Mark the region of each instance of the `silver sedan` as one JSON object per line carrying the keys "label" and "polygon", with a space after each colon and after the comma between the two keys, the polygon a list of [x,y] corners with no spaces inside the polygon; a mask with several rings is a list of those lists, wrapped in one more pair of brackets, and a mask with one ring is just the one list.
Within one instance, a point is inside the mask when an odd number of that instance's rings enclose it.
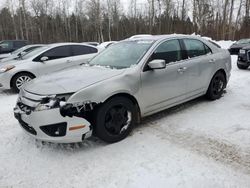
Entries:
{"label": "silver sedan", "polygon": [[166,36],[151,36],[125,40],[113,45],[91,60],[89,64],[80,66],[73,69],[62,71],[36,79],[24,86],[20,93],[14,112],[16,117],[25,131],[30,135],[38,139],[53,142],[61,142],[65,143],[76,142],[80,142],[93,134],[107,142],[116,142],[121,140],[128,136],[136,123],[142,118],[163,110],[204,95],[211,100],[215,100],[220,98],[229,80],[231,69],[231,58],[228,51],[219,48],[212,43],[206,40],[195,36],[175,35],[168,35]]}

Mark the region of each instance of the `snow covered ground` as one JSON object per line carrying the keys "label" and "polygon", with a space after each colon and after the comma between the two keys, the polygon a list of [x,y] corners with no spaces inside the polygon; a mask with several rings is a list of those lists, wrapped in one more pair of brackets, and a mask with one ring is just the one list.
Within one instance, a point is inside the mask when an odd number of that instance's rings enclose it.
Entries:
{"label": "snow covered ground", "polygon": [[[204,97],[165,111],[145,119],[126,140],[115,144],[106,144],[95,138],[80,144],[65,145],[44,143],[35,140],[24,133],[13,116],[13,109],[17,95],[10,91],[0,90],[0,180],[0,187],[98,187],[117,187],[121,188],[126,187],[136,188],[141,187],[193,187],[201,188],[222,187],[250,187],[250,87],[250,70],[237,70],[236,65],[236,56],[232,56],[233,62],[233,70],[230,82],[223,98],[213,102],[207,101]],[[226,49],[232,42],[218,42]]]}

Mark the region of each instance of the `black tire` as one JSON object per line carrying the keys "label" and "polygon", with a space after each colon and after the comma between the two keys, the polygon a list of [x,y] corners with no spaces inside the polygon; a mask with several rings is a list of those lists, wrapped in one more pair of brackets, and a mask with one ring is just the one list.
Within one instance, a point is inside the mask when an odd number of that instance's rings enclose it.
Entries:
{"label": "black tire", "polygon": [[221,98],[225,88],[226,88],[226,84],[227,86],[225,75],[221,72],[217,72],[212,79],[209,86],[208,90],[206,94],[206,97],[211,100],[215,100]]}
{"label": "black tire", "polygon": [[242,65],[238,63],[237,62],[237,66],[240,70],[241,69],[245,70],[248,69],[249,66],[247,65]]}
{"label": "black tire", "polygon": [[95,113],[95,118],[94,123],[95,121],[94,130],[94,134],[102,140],[106,142],[111,143],[118,142],[126,138],[132,130],[137,121],[136,120],[137,111],[135,106],[132,102],[132,101],[124,97],[119,97],[119,96],[111,99],[106,102],[99,107]]}
{"label": "black tire", "polygon": [[22,86],[19,81],[22,79],[23,79],[23,84],[28,82],[35,78],[32,74],[28,73],[20,73],[16,74],[12,79],[11,84],[13,90],[18,93],[20,90],[20,89]]}

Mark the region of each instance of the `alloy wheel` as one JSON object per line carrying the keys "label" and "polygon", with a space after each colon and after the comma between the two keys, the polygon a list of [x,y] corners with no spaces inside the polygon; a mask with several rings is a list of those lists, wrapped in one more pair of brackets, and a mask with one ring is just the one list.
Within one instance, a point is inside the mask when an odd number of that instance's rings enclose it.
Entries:
{"label": "alloy wheel", "polygon": [[132,112],[131,112],[124,106],[120,104],[121,105],[116,105],[111,107],[107,112],[105,118],[105,129],[112,135],[119,135],[121,134],[128,129],[131,123],[132,117]]}
{"label": "alloy wheel", "polygon": [[23,85],[24,84],[28,82],[32,80],[31,79],[30,77],[25,75],[26,76],[21,76],[17,78],[16,82],[16,86],[19,90]]}

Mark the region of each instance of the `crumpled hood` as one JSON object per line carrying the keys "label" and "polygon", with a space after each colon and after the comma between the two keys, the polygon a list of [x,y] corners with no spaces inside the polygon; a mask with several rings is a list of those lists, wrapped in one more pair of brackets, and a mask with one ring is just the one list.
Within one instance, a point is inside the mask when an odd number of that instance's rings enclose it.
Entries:
{"label": "crumpled hood", "polygon": [[92,66],[93,67],[85,66],[81,66],[69,69],[68,69],[43,76],[36,79],[35,79],[26,85],[24,87],[25,90],[32,93],[40,95],[48,95],[59,94],[74,93],[82,89],[102,81],[113,77],[121,74],[125,71],[123,70],[111,69],[102,67]]}

